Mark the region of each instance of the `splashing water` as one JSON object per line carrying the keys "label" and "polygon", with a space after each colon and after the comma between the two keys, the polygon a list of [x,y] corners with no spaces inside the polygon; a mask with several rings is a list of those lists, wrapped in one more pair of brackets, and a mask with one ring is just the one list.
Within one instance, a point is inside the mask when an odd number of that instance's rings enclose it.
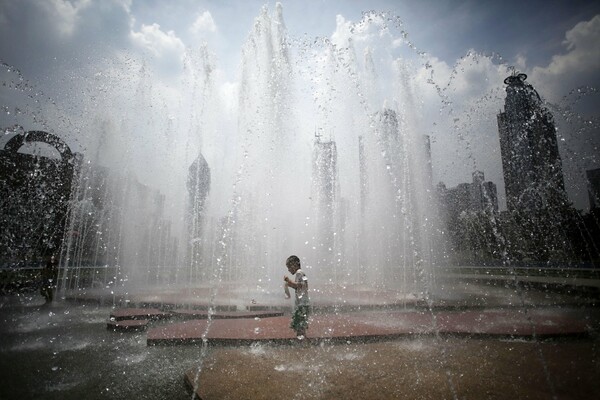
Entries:
{"label": "splashing water", "polygon": [[[161,113],[147,113],[157,102],[150,73],[142,63],[131,104],[119,104],[110,94],[110,73],[93,77],[105,89],[95,100],[98,111],[86,140],[86,158],[73,211],[66,252],[68,287],[76,287],[81,276],[79,268],[109,264],[107,286],[133,286],[243,281],[260,292],[278,289],[285,258],[292,253],[301,255],[305,268],[315,282],[402,287],[407,293],[421,292],[437,259],[437,207],[433,200],[430,142],[419,122],[418,100],[408,76],[409,60],[397,60],[390,66],[376,61],[385,55],[385,42],[368,46],[354,42],[354,35],[373,36],[393,21],[373,12],[349,28],[348,36],[335,42],[320,38],[312,42],[290,40],[286,31],[280,4],[272,15],[265,6],[258,16],[243,48],[236,100],[229,106],[215,88],[215,62],[205,45],[188,53],[184,63],[185,76],[178,104],[160,105]],[[422,57],[406,39],[405,46],[416,59]]]}

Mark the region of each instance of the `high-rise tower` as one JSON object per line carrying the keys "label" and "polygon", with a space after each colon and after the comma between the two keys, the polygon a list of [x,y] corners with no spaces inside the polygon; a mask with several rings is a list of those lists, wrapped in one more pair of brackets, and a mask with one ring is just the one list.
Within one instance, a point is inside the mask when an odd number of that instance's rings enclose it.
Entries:
{"label": "high-rise tower", "polygon": [[323,142],[318,137],[314,144],[313,163],[313,197],[315,201],[316,209],[316,236],[318,245],[317,250],[317,258],[319,265],[326,267],[331,267],[335,246],[334,234],[336,227],[335,225],[337,216],[339,196],[338,162],[336,142],[332,140]]}
{"label": "high-rise tower", "polygon": [[552,115],[543,105],[539,95],[531,85],[525,82],[527,76],[521,73],[511,75],[505,79],[506,89],[505,110],[497,116],[508,211],[531,211],[545,209],[565,204],[566,200],[561,162],[557,144],[556,131]]}
{"label": "high-rise tower", "polygon": [[569,254],[568,239],[565,235],[569,228],[571,210],[565,191],[561,160],[558,149],[555,125],[551,114],[532,85],[525,82],[527,75],[520,73],[505,78],[506,89],[505,110],[497,115],[507,206],[513,227],[509,242],[509,252],[516,258],[544,260],[549,259],[561,259]]}
{"label": "high-rise tower", "polygon": [[201,152],[190,166],[188,170],[187,188],[189,197],[188,210],[188,226],[190,237],[190,260],[191,264],[190,275],[190,279],[196,278],[200,272],[199,268],[202,263],[202,241],[205,212],[205,205],[208,194],[210,190],[211,180],[211,172],[209,166]]}

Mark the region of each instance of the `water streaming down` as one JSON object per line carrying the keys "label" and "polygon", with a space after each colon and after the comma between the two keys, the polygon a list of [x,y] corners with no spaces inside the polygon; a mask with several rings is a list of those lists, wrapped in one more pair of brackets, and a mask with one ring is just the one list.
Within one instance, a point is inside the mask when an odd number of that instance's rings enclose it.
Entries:
{"label": "water streaming down", "polygon": [[[128,288],[154,286],[211,284],[244,281],[244,289],[268,296],[279,290],[284,260],[290,253],[299,254],[315,285],[362,285],[399,289],[408,294],[420,293],[429,281],[440,248],[432,185],[429,137],[423,135],[404,63],[377,64],[373,57],[381,50],[354,44],[350,35],[341,46],[323,38],[313,42],[289,40],[280,5],[271,14],[265,6],[258,16],[242,50],[237,99],[232,106],[225,104],[214,88],[215,62],[204,45],[187,55],[180,104],[170,104],[159,113],[147,113],[156,103],[148,70],[142,65],[131,112],[119,119],[107,99],[105,113],[99,113],[91,155],[83,167],[66,248],[65,288],[76,289],[80,266],[108,265],[116,269],[107,286]],[[366,18],[358,24],[363,29],[383,29]],[[139,183],[147,173],[158,186]],[[130,132],[122,138],[118,132]]]}

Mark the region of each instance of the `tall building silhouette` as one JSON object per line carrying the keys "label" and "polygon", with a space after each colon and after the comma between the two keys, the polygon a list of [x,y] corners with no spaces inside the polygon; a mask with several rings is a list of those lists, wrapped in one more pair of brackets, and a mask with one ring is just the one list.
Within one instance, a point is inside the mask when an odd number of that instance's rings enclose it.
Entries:
{"label": "tall building silhouette", "polygon": [[314,143],[313,160],[313,196],[315,200],[316,210],[316,222],[318,250],[317,258],[319,263],[325,266],[331,266],[335,247],[335,238],[334,236],[337,213],[339,210],[339,186],[337,149],[335,141],[322,141],[317,137]]}
{"label": "tall building silhouette", "polygon": [[523,212],[543,210],[567,204],[561,162],[557,144],[556,131],[552,115],[543,105],[541,98],[533,86],[525,82],[527,75],[521,73],[508,76],[503,82],[507,85],[504,111],[497,115],[507,204],[507,210]]}
{"label": "tall building silhouette", "polygon": [[190,258],[191,266],[190,275],[190,279],[196,278],[199,272],[199,268],[202,263],[202,245],[206,200],[210,191],[211,179],[211,174],[210,167],[201,152],[190,166],[188,170],[187,188],[189,197],[188,208],[188,228],[191,239]]}
{"label": "tall building silhouette", "polygon": [[506,89],[505,110],[497,116],[508,212],[507,217],[507,232],[506,251],[513,260],[564,260],[572,257],[574,248],[570,233],[578,230],[575,224],[574,212],[568,200],[565,190],[561,159],[558,149],[555,126],[552,114],[544,105],[539,95],[531,84],[526,83],[527,75],[520,73],[515,73],[505,79]]}
{"label": "tall building silhouette", "polygon": [[496,186],[493,182],[485,181],[484,172],[475,170],[472,174],[472,183],[460,183],[454,188],[446,188],[445,184],[440,182],[437,186],[437,193],[445,212],[450,216],[454,223],[461,213],[466,212],[498,212],[498,203]]}
{"label": "tall building silhouette", "polygon": [[486,181],[483,171],[473,171],[471,183],[459,183],[456,187],[448,188],[441,182],[437,185],[436,190],[440,207],[440,216],[444,222],[448,248],[447,253],[452,262],[463,263],[483,262],[496,258],[497,244],[497,233],[501,230],[496,223],[498,219],[498,203],[496,185],[490,181]]}

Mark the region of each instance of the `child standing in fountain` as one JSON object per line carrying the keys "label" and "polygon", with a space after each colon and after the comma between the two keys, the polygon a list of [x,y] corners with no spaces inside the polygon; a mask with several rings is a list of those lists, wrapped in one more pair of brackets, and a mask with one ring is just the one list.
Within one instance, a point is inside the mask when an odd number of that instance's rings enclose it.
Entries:
{"label": "child standing in fountain", "polygon": [[308,328],[308,318],[310,310],[310,303],[308,293],[308,280],[304,272],[300,269],[301,267],[300,259],[296,255],[291,255],[286,261],[286,266],[289,272],[294,275],[294,282],[288,276],[284,276],[285,284],[295,290],[295,305],[290,327],[295,331],[299,340],[304,340],[306,332]]}

